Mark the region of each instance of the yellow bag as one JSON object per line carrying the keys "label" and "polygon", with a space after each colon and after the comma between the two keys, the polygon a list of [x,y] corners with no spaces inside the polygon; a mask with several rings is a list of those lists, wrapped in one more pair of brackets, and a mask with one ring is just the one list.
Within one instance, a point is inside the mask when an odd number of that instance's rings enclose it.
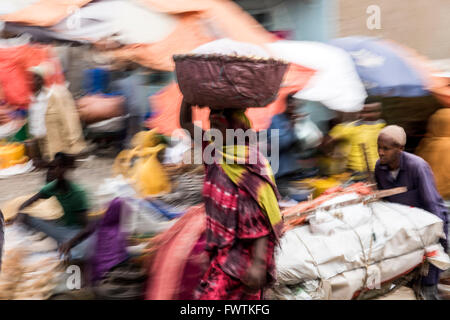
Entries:
{"label": "yellow bag", "polygon": [[156,136],[158,132],[156,128],[149,131],[142,131],[135,134],[131,141],[131,144],[134,148],[130,150],[124,150],[119,153],[116,158],[113,167],[113,175],[122,175],[127,178],[130,178],[134,176],[136,172],[136,166],[140,160],[136,158],[136,164],[133,160],[137,157],[139,152],[143,149],[157,146],[159,142],[159,138]]}
{"label": "yellow bag", "polygon": [[124,150],[119,153],[115,160],[113,167],[113,173],[116,177],[116,175],[122,175],[126,178],[130,178],[135,175],[137,166],[141,161],[139,154],[140,151],[139,148],[135,148],[131,150]]}
{"label": "yellow bag", "polygon": [[155,128],[149,131],[142,131],[135,134],[131,141],[131,145],[135,148],[143,148],[154,147],[160,143],[159,139],[157,136],[158,130],[159,129]]}
{"label": "yellow bag", "polygon": [[165,146],[162,144],[151,148],[146,148],[135,153],[140,157],[136,165],[136,169],[132,179],[134,182],[139,193],[144,197],[151,195],[156,195],[171,192],[171,184],[169,179],[162,166],[157,159],[157,155]]}
{"label": "yellow bag", "polygon": [[165,144],[158,144],[160,141],[156,135],[158,130],[156,128],[149,131],[141,131],[134,136],[131,142],[134,149],[130,150],[124,150],[119,153],[114,162],[113,171],[115,175],[122,174],[125,178],[129,178],[141,196],[145,197],[151,195],[156,195],[171,192],[171,183],[163,167],[159,162],[156,155],[165,148]]}
{"label": "yellow bag", "polygon": [[130,150],[122,150],[117,156],[114,162],[113,167],[113,172],[114,176],[121,175],[125,177],[127,177],[127,175],[129,167],[129,160]]}

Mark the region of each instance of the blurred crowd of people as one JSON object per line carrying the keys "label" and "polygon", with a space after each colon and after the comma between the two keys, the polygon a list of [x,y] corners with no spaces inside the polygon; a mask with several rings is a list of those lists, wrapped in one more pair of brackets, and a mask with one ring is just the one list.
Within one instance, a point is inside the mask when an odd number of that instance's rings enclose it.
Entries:
{"label": "blurred crowd of people", "polygon": [[[155,19],[174,24],[179,31],[137,46],[105,40],[86,45],[53,45],[33,43],[27,37],[4,34],[0,44],[0,135],[2,142],[0,169],[10,176],[36,169],[46,171],[45,184],[4,218],[0,209],[0,224],[19,225],[53,239],[57,243],[58,253],[66,263],[80,265],[83,270],[83,285],[97,288],[103,297],[142,298],[164,298],[256,300],[264,298],[264,291],[276,282],[275,252],[285,229],[280,203],[309,201],[331,187],[363,181],[375,191],[406,187],[408,191],[386,197],[386,201],[424,209],[443,221],[443,234],[448,235],[448,210],[442,197],[449,199],[450,188],[441,164],[449,160],[448,143],[449,108],[434,113],[426,136],[417,149],[420,156],[406,151],[408,142],[424,135],[411,136],[398,122],[382,117],[387,114],[382,95],[367,95],[348,54],[343,50],[310,43],[283,42],[225,2],[217,2],[215,11],[207,6],[198,12],[213,14],[221,7],[229,14],[217,19],[217,24],[240,42],[258,35],[261,53],[269,47],[281,57],[309,48],[311,57],[316,52],[333,58],[336,69],[327,70],[327,61],[318,62],[316,71],[293,58],[285,75],[293,84],[281,87],[269,114],[258,114],[259,126],[267,123],[268,158],[247,141],[218,145],[211,139],[203,138],[201,146],[195,146],[196,141],[180,142],[180,137],[164,135],[175,126],[186,130],[193,136],[207,127],[218,130],[225,138],[227,129],[252,130],[252,119],[245,105],[241,109],[196,107],[183,100],[181,104],[153,108],[151,96],[172,102],[183,98],[172,73],[151,69],[149,65],[165,70],[173,70],[172,50],[187,29],[193,43],[183,44],[186,52],[215,40],[198,30],[196,13],[191,8]],[[92,216],[92,195],[70,175],[81,161],[106,155],[114,159],[115,180],[111,184],[127,196],[111,198],[98,215]],[[184,169],[185,152],[190,158],[195,147],[205,150],[215,143],[214,157],[224,161],[202,162],[201,179],[197,180],[181,175],[184,183],[195,182],[194,190],[201,201],[178,212],[158,197],[193,190],[180,190],[181,183],[172,185],[166,164]],[[162,228],[141,224],[144,245],[136,255],[129,252],[130,235],[123,231],[126,224],[139,224],[138,215],[154,211],[165,218]],[[313,101],[334,110],[327,123],[318,123],[304,106],[311,100],[297,98],[313,76],[318,74],[313,91],[324,93]],[[427,275],[420,278],[421,292],[425,299],[440,299],[437,288],[442,271],[431,264]],[[55,220],[28,214],[34,205],[56,198],[63,214]],[[330,84],[338,80],[339,73],[349,75],[341,85],[354,90],[343,100],[354,102],[348,106],[339,99],[340,94],[330,89]],[[422,79],[415,79],[413,94],[425,94]],[[134,36],[146,38],[145,32],[139,34],[123,29],[122,42]],[[55,37],[56,31],[34,25],[34,37],[45,31]],[[122,55],[129,59],[117,60],[101,52],[117,50],[116,58]],[[201,128],[194,122],[200,113],[208,123]],[[179,259],[172,265],[163,260],[173,252]],[[240,21],[245,30],[235,30],[228,21]],[[91,1],[97,15],[104,8],[97,1]],[[145,19],[152,9],[141,7],[139,12]],[[229,39],[219,44],[222,50],[228,50]],[[178,277],[179,282],[160,275],[166,273]],[[66,37],[78,37],[70,30],[64,30]],[[440,244],[447,251],[447,239],[441,238]],[[257,156],[252,163],[248,155],[255,151]],[[253,44],[240,43],[237,47],[250,48]],[[171,288],[161,288],[160,282],[170,283]],[[378,88],[383,93],[390,88],[388,84]],[[359,112],[343,112],[357,107],[361,107]],[[381,75],[386,71],[381,68],[372,74]],[[151,121],[160,116],[158,126]],[[120,5],[130,10],[128,2]],[[434,137],[444,140],[436,144]],[[165,4],[155,1],[165,10]],[[420,119],[427,122],[428,114]],[[239,37],[240,31],[249,35]]]}

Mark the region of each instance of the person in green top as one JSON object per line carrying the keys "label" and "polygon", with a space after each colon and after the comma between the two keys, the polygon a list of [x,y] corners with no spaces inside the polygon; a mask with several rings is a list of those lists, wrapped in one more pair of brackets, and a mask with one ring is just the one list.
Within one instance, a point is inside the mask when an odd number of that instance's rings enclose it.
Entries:
{"label": "person in green top", "polygon": [[[73,260],[85,260],[92,240],[90,236],[93,232],[95,228],[95,223],[88,223],[88,219],[87,214],[89,207],[87,196],[84,190],[76,184],[66,179],[66,172],[75,168],[75,160],[73,156],[58,151],[53,160],[49,165],[49,169],[47,173],[47,184],[36,194],[21,205],[19,209],[19,213],[17,220],[32,228],[42,232],[53,238],[58,242],[61,255]],[[47,199],[53,196],[55,196],[63,209],[63,215],[60,219],[48,221],[26,215],[20,212],[27,207],[39,199]]]}

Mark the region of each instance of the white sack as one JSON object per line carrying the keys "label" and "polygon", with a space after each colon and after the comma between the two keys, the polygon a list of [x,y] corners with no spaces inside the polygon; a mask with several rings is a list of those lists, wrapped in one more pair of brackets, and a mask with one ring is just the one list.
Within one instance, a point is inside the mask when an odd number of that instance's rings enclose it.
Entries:
{"label": "white sack", "polygon": [[265,45],[268,51],[274,56],[302,66],[308,67],[317,71],[303,90],[299,91],[294,97],[300,99],[320,102],[329,108],[337,111],[350,112],[360,111],[367,96],[365,89],[356,71],[353,61],[347,52],[341,49],[325,44],[319,42],[295,41],[282,40]]}
{"label": "white sack", "polygon": [[[324,228],[320,229],[318,223],[312,226],[304,225],[288,231],[281,239],[280,246],[276,252],[277,277],[280,284],[296,284],[302,281],[318,279],[329,279],[337,275],[350,270],[355,270],[365,265],[411,253],[418,250],[424,250],[427,246],[438,244],[439,238],[444,237],[442,220],[432,214],[420,209],[386,202],[380,201],[371,204],[374,214],[365,222],[355,209],[359,206],[351,206],[338,209],[348,224],[335,222],[337,226],[335,232],[329,232]],[[382,274],[395,275],[403,271],[399,269],[388,271],[383,271]],[[348,196],[340,197],[334,201],[348,200]],[[367,214],[367,209],[363,209],[361,214]],[[355,226],[350,228],[349,224]]]}

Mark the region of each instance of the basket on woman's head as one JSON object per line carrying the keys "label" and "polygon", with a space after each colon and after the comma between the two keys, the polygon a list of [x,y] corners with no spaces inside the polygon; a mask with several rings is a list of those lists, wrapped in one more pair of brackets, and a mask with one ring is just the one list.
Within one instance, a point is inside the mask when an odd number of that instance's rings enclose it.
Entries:
{"label": "basket on woman's head", "polygon": [[285,73],[289,64],[283,61],[271,58],[257,58],[245,56],[212,54],[188,54],[186,55],[174,55],[178,84],[185,100],[192,105],[206,106],[217,109],[230,108],[240,108],[263,107],[273,102],[276,98]]}

